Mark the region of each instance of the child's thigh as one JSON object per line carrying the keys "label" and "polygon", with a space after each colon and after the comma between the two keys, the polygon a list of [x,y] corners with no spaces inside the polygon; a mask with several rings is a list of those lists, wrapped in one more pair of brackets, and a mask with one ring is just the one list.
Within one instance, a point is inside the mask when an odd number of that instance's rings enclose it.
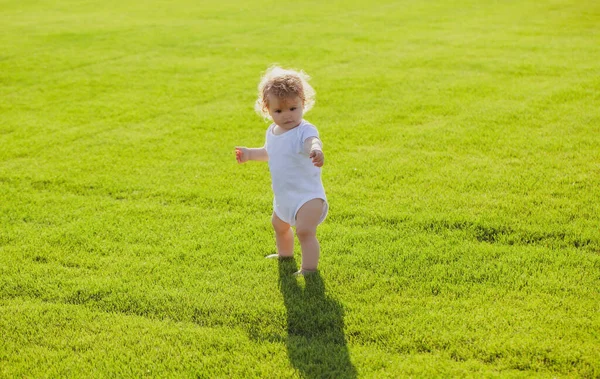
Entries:
{"label": "child's thigh", "polygon": [[282,220],[277,216],[275,212],[273,212],[272,217],[272,223],[273,227],[276,232],[285,232],[290,229],[291,226],[287,223]]}
{"label": "child's thigh", "polygon": [[298,211],[296,215],[296,228],[299,229],[303,228],[316,229],[321,219],[323,213],[323,209],[324,203],[323,199],[315,198],[305,203]]}

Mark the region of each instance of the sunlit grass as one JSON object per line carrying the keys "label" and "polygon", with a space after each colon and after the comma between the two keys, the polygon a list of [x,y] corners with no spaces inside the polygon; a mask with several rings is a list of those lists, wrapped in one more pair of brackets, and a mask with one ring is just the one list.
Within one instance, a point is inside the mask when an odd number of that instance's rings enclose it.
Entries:
{"label": "sunlit grass", "polygon": [[[293,5],[279,2],[52,2],[0,1],[0,351],[0,377],[156,376],[239,377],[426,377],[435,376],[596,377],[600,375],[600,252],[598,191],[600,175],[600,5],[574,1],[464,2],[304,2]],[[319,127],[326,154],[323,178],[331,206],[328,218],[319,230],[322,252],[320,275],[307,280],[290,277],[300,261],[276,263],[262,258],[275,251],[270,221],[272,197],[266,164],[235,164],[234,145],[262,146],[266,125],[252,110],[260,73],[275,62],[310,73],[318,102],[306,118]]]}

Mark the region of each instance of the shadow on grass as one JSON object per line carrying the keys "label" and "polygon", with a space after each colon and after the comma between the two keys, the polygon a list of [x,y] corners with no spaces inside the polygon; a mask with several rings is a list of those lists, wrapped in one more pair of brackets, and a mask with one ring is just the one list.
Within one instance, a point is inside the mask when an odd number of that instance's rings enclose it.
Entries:
{"label": "shadow on grass", "polygon": [[351,362],[344,334],[343,308],[337,301],[326,296],[324,283],[318,272],[304,278],[305,282],[304,288],[298,283],[302,280],[291,275],[298,269],[294,260],[280,260],[279,265],[279,284],[287,311],[287,330],[288,334],[286,342],[288,354],[291,363],[300,373],[303,378],[357,378],[356,370]]}

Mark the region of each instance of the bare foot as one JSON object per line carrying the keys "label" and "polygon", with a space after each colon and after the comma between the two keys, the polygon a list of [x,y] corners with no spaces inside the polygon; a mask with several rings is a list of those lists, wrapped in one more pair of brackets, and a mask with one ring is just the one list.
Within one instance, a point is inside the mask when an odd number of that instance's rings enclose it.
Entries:
{"label": "bare foot", "polygon": [[286,255],[272,254],[267,256],[264,258],[271,259],[292,259],[293,257],[293,255],[288,256]]}
{"label": "bare foot", "polygon": [[295,276],[306,276],[311,275],[317,273],[317,270],[312,270],[302,269],[293,274]]}

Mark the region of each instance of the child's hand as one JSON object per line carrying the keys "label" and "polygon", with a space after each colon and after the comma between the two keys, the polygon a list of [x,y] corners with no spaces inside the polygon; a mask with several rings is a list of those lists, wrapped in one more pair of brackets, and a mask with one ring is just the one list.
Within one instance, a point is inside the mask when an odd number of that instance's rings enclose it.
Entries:
{"label": "child's hand", "polygon": [[247,162],[249,159],[249,154],[250,156],[248,149],[244,147],[235,147],[236,159],[239,164]]}
{"label": "child's hand", "polygon": [[312,159],[312,163],[317,167],[322,167],[324,163],[324,155],[322,151],[317,149],[315,149],[310,152],[309,157],[310,158]]}

